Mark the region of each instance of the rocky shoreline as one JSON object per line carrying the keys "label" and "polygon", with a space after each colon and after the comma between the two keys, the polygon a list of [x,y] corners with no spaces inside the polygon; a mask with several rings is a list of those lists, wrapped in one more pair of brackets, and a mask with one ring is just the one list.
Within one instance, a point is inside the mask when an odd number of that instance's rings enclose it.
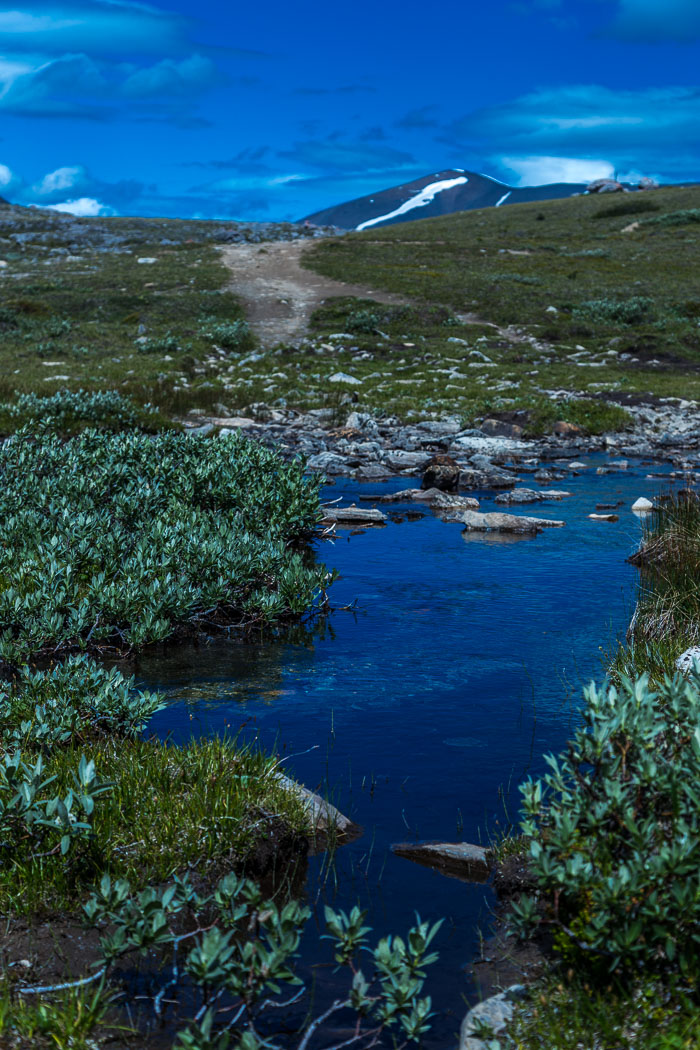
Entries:
{"label": "rocky shoreline", "polygon": [[[580,461],[584,455],[603,452],[610,456],[609,464],[597,467],[597,473],[627,469],[626,457],[670,461],[672,470],[658,476],[662,480],[700,475],[700,404],[673,399],[653,400],[625,406],[635,421],[627,431],[591,437],[570,424],[556,424],[554,433],[534,439],[523,437],[517,425],[485,418],[478,428],[465,428],[458,417],[404,422],[395,417],[376,418],[364,412],[319,409],[304,413],[259,404],[248,407],[248,415],[237,415],[218,404],[218,416],[194,413],[182,421],[189,431],[205,435],[241,431],[247,436],[280,449],[284,457],[305,456],[309,470],[324,474],[329,481],[347,477],[362,481],[384,482],[397,477],[416,478],[440,457],[450,458],[452,478],[428,478],[423,485],[458,494],[479,490],[504,490],[497,502],[509,504],[560,498],[561,489],[532,490],[532,482],[550,487],[589,467]],[[524,481],[532,498],[527,498],[522,489],[506,494]]]}

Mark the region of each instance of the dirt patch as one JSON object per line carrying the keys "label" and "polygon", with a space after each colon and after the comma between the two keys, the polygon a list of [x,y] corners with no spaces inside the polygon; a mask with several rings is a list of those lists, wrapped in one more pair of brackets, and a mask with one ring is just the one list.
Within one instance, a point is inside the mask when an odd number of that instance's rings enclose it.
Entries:
{"label": "dirt patch", "polygon": [[243,302],[249,322],[262,347],[271,347],[283,343],[295,343],[306,335],[311,314],[326,299],[339,296],[350,296],[372,299],[380,303],[403,305],[407,301],[402,297],[356,285],[330,279],[303,268],[300,261],[303,252],[309,245],[298,242],[269,242],[263,246],[246,244],[226,246],[221,249],[222,259],[233,275],[229,288]]}

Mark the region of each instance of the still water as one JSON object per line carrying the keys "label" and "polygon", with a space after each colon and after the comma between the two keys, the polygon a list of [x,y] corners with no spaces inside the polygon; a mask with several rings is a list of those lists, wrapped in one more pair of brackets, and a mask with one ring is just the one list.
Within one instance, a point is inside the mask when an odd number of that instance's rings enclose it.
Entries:
{"label": "still water", "polygon": [[[334,610],[323,627],[294,641],[255,644],[224,640],[140,662],[141,684],[164,691],[171,703],[156,719],[156,732],[183,741],[194,735],[242,731],[286,757],[284,771],[323,793],[365,830],[362,837],[338,851],[330,870],[323,856],[311,859],[306,892],[319,917],[324,903],[347,909],[360,902],[377,934],[405,931],[415,917],[446,920],[439,937],[440,958],[427,983],[438,1015],[428,1047],[450,1047],[474,988],[465,970],[479,950],[479,929],[487,933],[495,899],[487,886],[465,884],[391,855],[390,844],[418,839],[485,842],[517,816],[518,782],[543,770],[542,753],[561,749],[578,717],[583,683],[604,674],[605,655],[624,633],[633,605],[636,573],[624,560],[638,545],[642,525],[629,508],[639,495],[651,496],[665,484],[645,477],[650,467],[631,460],[627,472],[595,475],[604,458],[587,457],[592,469],[556,485],[574,494],[561,502],[529,505],[515,512],[566,520],[565,528],[547,530],[535,538],[510,539],[463,533],[460,525],[441,522],[426,509],[423,518],[351,535],[347,530],[319,546],[318,557],[341,574],[329,593]],[[417,483],[404,478],[382,485],[342,481],[327,490],[327,498],[359,503],[360,494],[401,489]],[[319,923],[310,922],[304,945],[306,965],[329,953],[318,944]],[[589,521],[596,503],[618,503],[620,520],[612,524]],[[490,495],[481,494],[482,510],[500,509]],[[391,504],[391,512],[418,508]],[[315,972],[321,987],[329,971]]]}

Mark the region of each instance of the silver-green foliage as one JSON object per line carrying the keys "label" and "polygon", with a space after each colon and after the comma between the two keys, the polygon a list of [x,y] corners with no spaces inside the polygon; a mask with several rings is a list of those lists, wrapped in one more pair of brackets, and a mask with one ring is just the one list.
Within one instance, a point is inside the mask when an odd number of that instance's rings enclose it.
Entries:
{"label": "silver-green foliage", "polygon": [[158,429],[159,411],[152,405],[137,406],[132,400],[116,391],[72,391],[64,389],[44,397],[31,392],[18,394],[14,401],[0,404],[0,417],[16,423],[17,427],[28,423],[62,431],[79,423],[115,430],[129,428]]}
{"label": "silver-green foliage", "polygon": [[[121,958],[159,948],[167,962],[162,971],[161,987],[152,994],[155,1011],[160,1014],[164,995],[184,979],[189,982],[199,1000],[191,1024],[177,1035],[178,1050],[224,1050],[234,1046],[251,1050],[264,1046],[274,1050],[291,1042],[260,1033],[267,1010],[297,1003],[306,991],[294,965],[303,926],[310,915],[309,909],[292,900],[281,906],[264,898],[256,884],[229,874],[221,880],[210,897],[200,896],[187,878],[177,879],[164,889],[148,888],[134,895],[127,880],[112,881],[107,874],[84,907],[87,923],[99,930],[104,965],[108,971]],[[368,940],[369,928],[363,924],[367,914],[354,907],[350,915],[325,908],[327,939],[332,940],[336,964],[349,968],[349,989],[306,1026],[303,1034],[293,1041],[303,1050],[330,1017],[351,1010],[356,1016],[355,1037],[350,1041],[358,1047],[375,1045],[386,1030],[398,1047],[419,1040],[430,1027],[431,999],[421,995],[427,968],[438,956],[428,950],[440,926],[418,921],[405,940],[400,937],[383,938],[371,949]],[[189,932],[179,933],[186,915]],[[361,955],[368,961],[364,971],[360,964]]]}
{"label": "silver-green foliage", "polygon": [[551,772],[540,780],[527,782],[522,788],[526,820],[521,827],[530,840],[529,864],[537,885],[536,897],[525,897],[513,908],[513,924],[522,931],[546,922],[559,930],[559,945],[605,963],[611,970],[678,969],[687,976],[697,972],[700,948],[700,675],[694,673],[689,681],[678,675],[666,679],[654,689],[645,675],[636,680],[623,677],[618,685],[588,686],[583,722],[565,754],[547,759]]}
{"label": "silver-green foliage", "polygon": [[161,695],[135,690],[133,678],[127,678],[116,669],[106,669],[84,655],[70,657],[49,671],[35,671],[25,668],[18,680],[0,691],[0,746],[5,751],[27,748],[49,752],[54,747],[109,733],[132,737],[137,735],[145,728],[153,714],[163,706]]}
{"label": "silver-green foliage", "polygon": [[266,624],[307,611],[326,579],[325,571],[289,548],[310,535],[318,518],[318,482],[304,478],[301,462],[284,463],[278,454],[234,434],[213,440],[169,431],[152,437],[134,432],[109,435],[91,429],[66,442],[49,433],[34,434],[25,428],[0,446],[0,660],[16,664],[39,652],[112,645],[122,650],[167,638],[178,623],[209,622]]}

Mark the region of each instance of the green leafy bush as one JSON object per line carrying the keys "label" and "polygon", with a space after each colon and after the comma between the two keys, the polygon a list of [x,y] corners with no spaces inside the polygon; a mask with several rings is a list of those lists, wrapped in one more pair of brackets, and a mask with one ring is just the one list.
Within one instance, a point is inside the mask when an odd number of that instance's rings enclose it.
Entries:
{"label": "green leafy bush", "polygon": [[0,428],[10,432],[30,423],[64,433],[74,432],[88,426],[112,431],[135,428],[153,432],[163,427],[164,421],[157,408],[149,404],[138,406],[130,399],[116,391],[73,391],[62,389],[48,396],[26,393],[18,394],[13,402],[0,403]]}
{"label": "green leafy bush", "polygon": [[654,225],[662,227],[668,227],[692,224],[700,222],[700,208],[693,208],[689,209],[683,209],[667,213],[651,219],[644,220],[644,225]]}
{"label": "green leafy bush", "polygon": [[593,219],[623,216],[634,214],[639,214],[658,211],[660,207],[658,202],[646,196],[636,195],[611,205],[602,208],[593,214]]}
{"label": "green leafy bush", "polygon": [[169,332],[164,335],[151,337],[139,337],[135,344],[139,352],[145,354],[169,354],[185,352],[191,352],[192,348],[191,343],[184,343],[176,336]]}
{"label": "green leafy bush", "polygon": [[382,316],[380,313],[366,309],[357,309],[348,314],[346,324],[348,331],[366,334],[373,334],[382,321]]}
{"label": "green leafy bush", "polygon": [[603,298],[585,301],[573,309],[572,316],[576,318],[587,320],[602,324],[625,324],[629,325],[652,320],[655,316],[655,304],[653,298],[641,296],[633,296],[626,299],[617,299]]}
{"label": "green leafy bush", "polygon": [[[270,1036],[263,1040],[260,1034],[267,1010],[292,1005],[300,1000],[306,990],[294,967],[303,926],[311,912],[294,900],[282,905],[264,898],[256,884],[232,875],[222,878],[209,898],[198,895],[188,878],[177,879],[163,889],[147,888],[134,895],[128,880],[112,880],[107,874],[84,907],[86,922],[99,931],[103,959],[100,973],[108,971],[120,959],[157,948],[162,952],[166,963],[160,976],[161,987],[152,993],[156,1014],[160,1013],[163,994],[187,980],[199,1006],[190,1025],[178,1033],[175,1045],[181,1050],[225,1050],[233,1045],[253,1050],[264,1045],[272,1050],[290,1043]],[[325,908],[327,938],[333,942],[335,963],[350,970],[350,988],[316,1018],[308,1020],[298,1045],[305,1048],[314,1032],[333,1016],[353,1011],[354,1044],[366,1048],[377,1044],[384,1033],[393,1036],[396,1047],[418,1041],[430,1027],[431,999],[421,996],[427,968],[438,956],[427,951],[441,924],[417,923],[405,940],[398,936],[382,938],[372,950],[368,943],[366,913],[355,907],[349,915]],[[177,918],[187,914],[191,932],[179,934]],[[372,966],[366,973],[360,966],[361,956]],[[187,954],[177,955],[183,942]]]}
{"label": "green leafy bush", "polygon": [[522,787],[526,818],[521,828],[529,840],[529,864],[537,886],[535,896],[524,897],[513,907],[512,922],[521,932],[541,924],[557,929],[559,947],[619,971],[679,969],[686,976],[697,972],[700,953],[700,676],[694,674],[688,682],[677,674],[652,690],[646,675],[636,680],[622,677],[619,685],[588,686],[582,726],[560,758],[547,757],[551,773]]}
{"label": "green leafy bush", "polygon": [[0,659],[14,665],[43,650],[58,651],[109,646],[121,651],[168,638],[178,624],[191,626],[205,618],[209,626],[264,625],[306,613],[327,581],[325,570],[289,548],[310,536],[319,517],[318,480],[304,478],[302,462],[285,463],[277,453],[235,435],[211,439],[168,431],[152,437],[134,432],[108,436],[91,429],[66,442],[49,433],[34,434],[23,429],[0,447]]}
{"label": "green leafy bush", "polygon": [[216,345],[225,349],[241,352],[253,348],[255,340],[247,322],[241,319],[230,321],[219,321],[215,318],[205,318],[203,322],[202,335]]}
{"label": "green leafy bush", "polygon": [[47,671],[34,671],[25,667],[21,676],[0,692],[0,747],[5,750],[27,748],[50,750],[53,746],[84,741],[106,733],[134,737],[145,728],[153,714],[163,706],[160,695],[136,690],[133,678],[126,678],[116,668],[106,669],[84,656],[75,656]]}

